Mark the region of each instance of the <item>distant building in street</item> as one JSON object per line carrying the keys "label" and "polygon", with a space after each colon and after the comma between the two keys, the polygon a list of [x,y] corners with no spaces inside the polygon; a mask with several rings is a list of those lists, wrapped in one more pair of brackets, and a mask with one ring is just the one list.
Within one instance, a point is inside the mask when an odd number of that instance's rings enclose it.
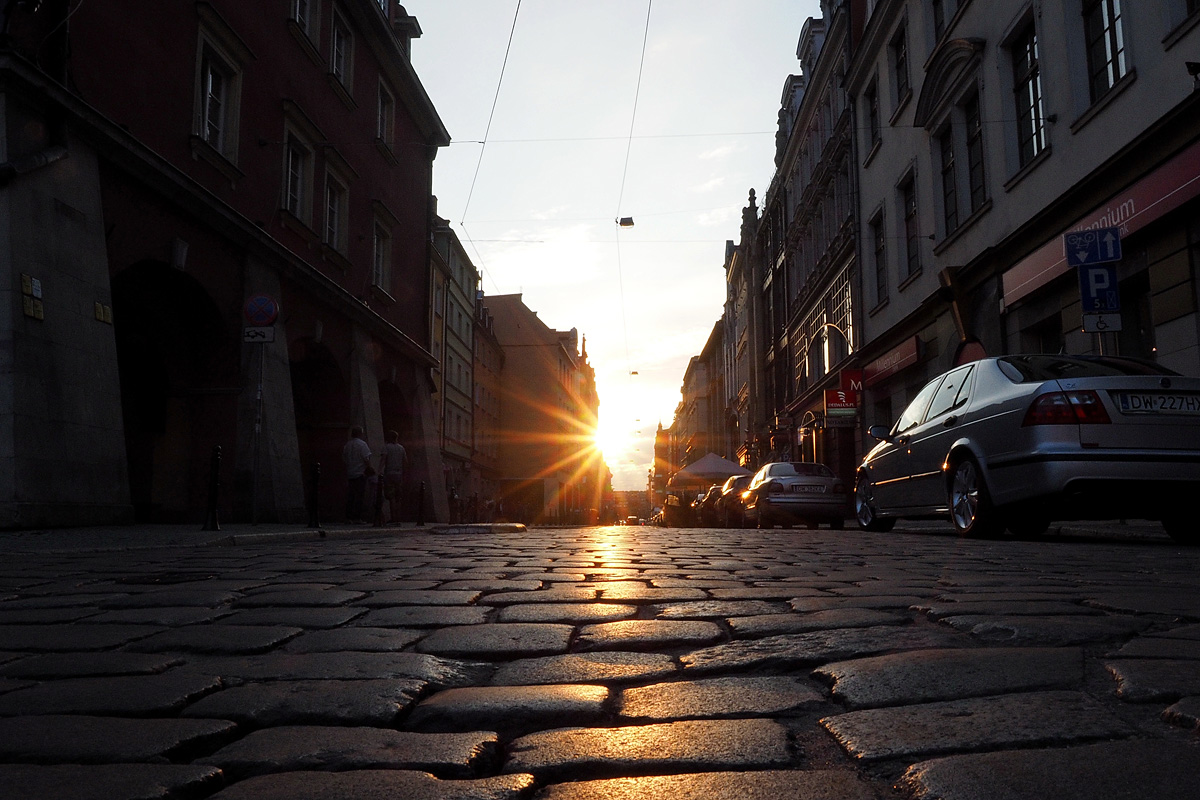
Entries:
{"label": "distant building in street", "polygon": [[[214,0],[190,4],[112,0],[102,3],[7,3],[0,15],[0,267],[12,311],[0,323],[0,527],[205,519],[215,447],[221,447],[219,512],[223,518],[304,521],[308,496],[318,496],[323,519],[340,517],[346,493],[341,451],[351,425],[364,425],[371,450],[381,452],[384,430],[396,429],[409,452],[411,480],[437,486],[443,475],[433,404],[429,303],[432,160],[450,138],[409,62],[410,42],[421,30],[400,4],[372,1],[255,3]],[[445,518],[447,506],[434,490],[427,515]]]}
{"label": "distant building in street", "polygon": [[724,350],[723,344],[724,326],[719,321],[713,328],[704,348],[699,355],[692,358],[684,375],[680,408],[672,428],[681,448],[680,467],[693,463],[711,452],[716,452],[724,457],[729,454],[730,442],[726,434]]}
{"label": "distant building in street", "polygon": [[464,492],[481,521],[491,521],[497,511],[496,506],[501,496],[500,487],[502,461],[500,449],[502,380],[505,366],[505,354],[496,336],[494,319],[486,304],[487,299],[481,292],[476,300],[474,368],[473,429],[474,435],[472,467],[469,482]]}
{"label": "distant building in street", "polygon": [[503,376],[500,382],[499,457],[503,511],[507,519],[528,522],[576,523],[595,520],[601,514],[606,491],[611,499],[611,479],[595,440],[599,405],[594,372],[587,359],[586,346],[581,349],[577,330],[559,331],[549,328],[516,294],[487,296],[484,303],[493,316],[495,337],[504,352]]}
{"label": "distant building in street", "polygon": [[434,334],[442,348],[434,354],[439,359],[433,404],[438,411],[445,487],[452,521],[464,521],[467,516],[472,481],[471,476],[474,454],[475,335],[476,301],[479,284],[479,274],[447,220],[436,217],[433,232],[433,257],[435,286],[433,304],[437,329]]}

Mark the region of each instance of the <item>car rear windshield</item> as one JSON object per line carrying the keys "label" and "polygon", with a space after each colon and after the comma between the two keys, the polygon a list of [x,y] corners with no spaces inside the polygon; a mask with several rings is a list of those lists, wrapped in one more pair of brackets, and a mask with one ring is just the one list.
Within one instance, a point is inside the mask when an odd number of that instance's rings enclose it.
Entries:
{"label": "car rear windshield", "polygon": [[833,474],[829,468],[822,464],[805,462],[792,462],[790,465],[795,475],[803,477],[833,477]]}
{"label": "car rear windshield", "polygon": [[999,358],[1001,368],[1011,378],[1018,380],[1011,370],[1004,368],[1006,364],[1015,369],[1020,382],[1035,382],[1071,378],[1156,375],[1177,375],[1178,373],[1156,364],[1135,359],[1107,356],[1022,355]]}

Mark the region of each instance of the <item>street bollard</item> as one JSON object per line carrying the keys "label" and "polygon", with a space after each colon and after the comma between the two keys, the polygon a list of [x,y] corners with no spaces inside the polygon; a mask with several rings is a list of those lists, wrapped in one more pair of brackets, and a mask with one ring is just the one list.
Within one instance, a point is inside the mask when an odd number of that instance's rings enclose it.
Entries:
{"label": "street bollard", "polygon": [[384,472],[382,466],[376,478],[375,487],[375,495],[373,499],[373,527],[379,528],[383,526],[383,506],[385,485],[384,480]]}
{"label": "street bollard", "polygon": [[319,462],[314,462],[311,469],[311,490],[309,506],[309,516],[308,527],[317,530],[321,529],[319,517],[319,490],[321,467]]}
{"label": "street bollard", "polygon": [[420,493],[418,505],[417,520],[417,526],[424,527],[425,505],[425,493],[426,485],[423,480],[420,485]]}
{"label": "street bollard", "polygon": [[209,492],[207,515],[202,531],[219,531],[220,527],[218,515],[220,463],[222,450],[220,445],[216,445],[212,451]]}

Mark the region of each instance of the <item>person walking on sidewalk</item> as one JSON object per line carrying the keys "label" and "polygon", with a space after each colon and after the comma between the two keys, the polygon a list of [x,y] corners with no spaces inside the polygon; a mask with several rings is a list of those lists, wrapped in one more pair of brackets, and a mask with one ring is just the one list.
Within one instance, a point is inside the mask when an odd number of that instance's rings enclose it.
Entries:
{"label": "person walking on sidewalk", "polygon": [[343,449],[343,461],[345,466],[347,479],[346,520],[351,523],[361,523],[365,521],[363,517],[364,496],[368,477],[375,473],[370,464],[371,451],[363,436],[363,427],[355,426],[350,429],[350,437]]}
{"label": "person walking on sidewalk", "polygon": [[402,501],[403,482],[406,459],[406,450],[399,442],[399,435],[397,431],[391,430],[386,433],[386,442],[384,450],[383,477],[383,486],[384,496],[388,503],[389,511],[389,523],[394,524],[400,521]]}

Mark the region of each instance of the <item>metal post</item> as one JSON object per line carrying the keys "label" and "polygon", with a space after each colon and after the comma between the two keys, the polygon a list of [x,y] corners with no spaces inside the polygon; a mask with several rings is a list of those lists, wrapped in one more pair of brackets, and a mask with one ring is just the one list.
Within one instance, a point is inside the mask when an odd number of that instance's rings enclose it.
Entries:
{"label": "metal post", "polygon": [[383,527],[383,505],[385,486],[385,480],[387,465],[387,453],[385,448],[381,461],[379,470],[376,476],[376,491],[374,501],[374,514],[373,527]]}
{"label": "metal post", "polygon": [[424,527],[425,505],[425,496],[426,484],[423,480],[420,484],[420,493],[418,505],[417,522],[418,526]]}
{"label": "metal post", "polygon": [[311,469],[311,491],[309,507],[310,514],[309,519],[308,526],[313,529],[317,530],[321,529],[319,518],[319,490],[321,467],[319,462],[314,462]]}
{"label": "metal post", "polygon": [[206,531],[219,531],[220,527],[218,515],[218,501],[219,479],[221,456],[221,445],[216,445],[213,450],[211,461],[209,497],[206,520],[202,529]]}
{"label": "metal post", "polygon": [[255,407],[255,418],[253,432],[253,466],[251,512],[251,524],[256,525],[258,521],[258,501],[259,497],[261,437],[263,420],[263,379],[265,355],[265,343],[258,343],[259,361],[257,388]]}

